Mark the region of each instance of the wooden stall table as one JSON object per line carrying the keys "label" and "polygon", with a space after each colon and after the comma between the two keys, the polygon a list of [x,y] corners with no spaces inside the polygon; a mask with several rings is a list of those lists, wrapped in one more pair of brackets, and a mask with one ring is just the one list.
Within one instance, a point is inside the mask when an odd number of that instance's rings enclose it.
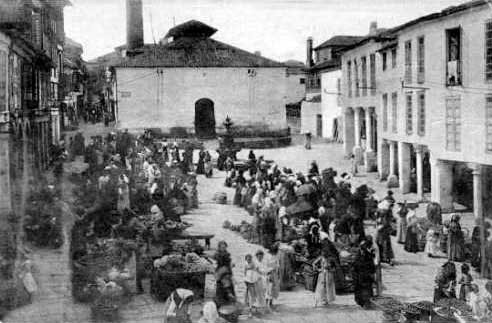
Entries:
{"label": "wooden stall table", "polygon": [[213,237],[214,239],[214,234],[199,234],[183,233],[178,235],[170,237],[170,240],[174,241],[185,240],[204,240],[205,242],[205,247],[209,250],[210,250],[211,244],[210,242]]}

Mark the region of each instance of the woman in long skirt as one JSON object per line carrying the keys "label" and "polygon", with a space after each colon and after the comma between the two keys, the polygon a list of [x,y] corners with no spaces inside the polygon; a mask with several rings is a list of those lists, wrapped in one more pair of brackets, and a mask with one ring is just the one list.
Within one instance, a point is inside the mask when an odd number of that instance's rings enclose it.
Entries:
{"label": "woman in long skirt", "polygon": [[277,242],[269,250],[270,255],[270,259],[267,263],[268,273],[267,271],[266,293],[265,298],[268,306],[270,310],[273,310],[273,301],[279,297],[280,287],[280,276],[279,272],[280,266],[278,255],[279,247]]}
{"label": "woman in long skirt", "polygon": [[268,269],[266,261],[264,259],[264,253],[262,250],[258,250],[255,255],[256,259],[256,266],[258,270],[259,276],[255,286],[256,294],[256,303],[254,306],[257,308],[265,308],[266,304],[265,296],[266,294],[266,278]]}
{"label": "woman in long skirt", "polygon": [[451,218],[451,222],[449,226],[448,235],[448,242],[447,240],[448,245],[447,249],[448,253],[448,261],[457,261],[459,262],[463,260],[464,256],[464,236],[459,222],[460,218],[458,214],[453,214]]}
{"label": "woman in long skirt", "polygon": [[407,218],[408,210],[405,202],[403,205],[402,203],[400,210],[398,211],[399,219],[397,234],[397,242],[401,244],[404,244],[406,239],[407,226],[408,226]]}
{"label": "woman in long skirt", "polygon": [[312,265],[319,271],[315,293],[315,307],[327,305],[335,300],[335,264],[333,260],[328,257],[329,256],[325,253],[317,259]]}

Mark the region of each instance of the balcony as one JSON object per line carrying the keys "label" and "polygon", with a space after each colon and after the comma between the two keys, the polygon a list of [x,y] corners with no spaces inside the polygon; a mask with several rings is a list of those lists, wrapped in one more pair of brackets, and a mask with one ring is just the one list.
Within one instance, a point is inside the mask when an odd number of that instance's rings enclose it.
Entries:
{"label": "balcony", "polygon": [[23,3],[25,1],[17,0],[2,0],[0,4],[0,29],[16,30],[20,31],[24,31],[30,28],[31,22],[31,11],[29,7]]}
{"label": "balcony", "polygon": [[458,60],[447,61],[446,78],[446,86],[458,86],[462,84],[461,66],[461,62],[462,61]]}

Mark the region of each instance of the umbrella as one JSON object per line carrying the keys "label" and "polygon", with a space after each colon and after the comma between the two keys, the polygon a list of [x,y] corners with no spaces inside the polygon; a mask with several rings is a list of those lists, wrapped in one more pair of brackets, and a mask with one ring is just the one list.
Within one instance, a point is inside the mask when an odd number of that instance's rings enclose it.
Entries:
{"label": "umbrella", "polygon": [[291,205],[286,208],[286,214],[290,216],[309,216],[313,211],[313,206],[308,201],[300,200]]}
{"label": "umbrella", "polygon": [[310,184],[306,184],[302,185],[297,189],[296,194],[298,196],[307,195],[312,194],[315,190],[314,186]]}

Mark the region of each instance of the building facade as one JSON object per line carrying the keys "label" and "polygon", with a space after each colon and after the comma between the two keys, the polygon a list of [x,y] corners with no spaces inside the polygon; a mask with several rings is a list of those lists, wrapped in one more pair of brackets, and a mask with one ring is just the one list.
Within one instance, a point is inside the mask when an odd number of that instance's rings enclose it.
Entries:
{"label": "building facade", "polygon": [[84,62],[81,56],[83,52],[83,46],[67,37],[65,39],[62,81],[63,97],[63,105],[61,111],[62,128],[66,128],[77,124],[87,102],[87,93],[86,89],[87,73]]}
{"label": "building facade", "polygon": [[343,141],[341,97],[341,56],[345,49],[350,46],[359,41],[362,37],[354,36],[334,36],[312,50],[312,40],[310,37],[307,42],[307,56],[308,76],[306,84],[306,101],[304,101],[301,110],[301,116],[302,132],[310,132],[316,136],[338,141]]}
{"label": "building facade", "polygon": [[138,1],[128,1],[127,10],[137,10],[139,14],[128,14],[129,18],[137,21],[129,21],[127,33],[129,37],[127,46],[121,48],[121,58],[111,69],[114,88],[112,92],[116,94],[116,127],[141,131],[145,128],[153,128],[172,135],[176,132],[194,134],[200,137],[213,137],[218,132],[223,131],[222,123],[228,115],[234,122],[236,129],[256,133],[287,130],[286,107],[291,94],[287,95],[289,80],[299,81],[298,77],[293,77],[287,73],[287,67],[283,64],[215,40],[210,37],[218,30],[201,22],[192,20],[172,28],[158,45],[141,45],[143,41],[132,39],[136,37],[143,39],[143,33],[140,27],[141,6],[135,5]]}
{"label": "building facade", "polygon": [[370,29],[368,36],[363,38],[344,52],[341,59],[342,73],[342,92],[344,144],[344,149],[347,156],[353,155],[356,161],[359,165],[363,165],[368,172],[375,171],[377,166],[378,140],[378,115],[376,109],[378,105],[378,81],[377,69],[381,62],[379,62],[377,52],[381,45],[381,42],[387,39],[385,31],[378,29],[376,23],[372,23]]}
{"label": "building facade", "polygon": [[[473,1],[425,16],[383,32],[376,37],[368,37],[342,56],[343,83],[346,135],[353,138],[355,142],[345,141],[347,154],[353,151],[357,154],[360,146],[367,151],[376,147],[378,172],[382,180],[388,180],[388,187],[399,187],[403,193],[417,193],[420,200],[430,200],[440,203],[444,210],[454,210],[457,203],[473,209],[478,220],[492,210],[492,204],[488,195],[492,185],[492,37],[491,7],[485,1]],[[373,76],[363,76],[375,54],[375,87],[370,80]],[[368,125],[377,130],[377,139],[370,137],[371,147],[367,146],[368,137],[374,132],[368,130]],[[376,125],[367,118],[367,108],[376,116]],[[362,135],[366,132],[365,144]],[[366,85],[371,85],[365,93]],[[361,126],[364,119],[366,124]]]}

